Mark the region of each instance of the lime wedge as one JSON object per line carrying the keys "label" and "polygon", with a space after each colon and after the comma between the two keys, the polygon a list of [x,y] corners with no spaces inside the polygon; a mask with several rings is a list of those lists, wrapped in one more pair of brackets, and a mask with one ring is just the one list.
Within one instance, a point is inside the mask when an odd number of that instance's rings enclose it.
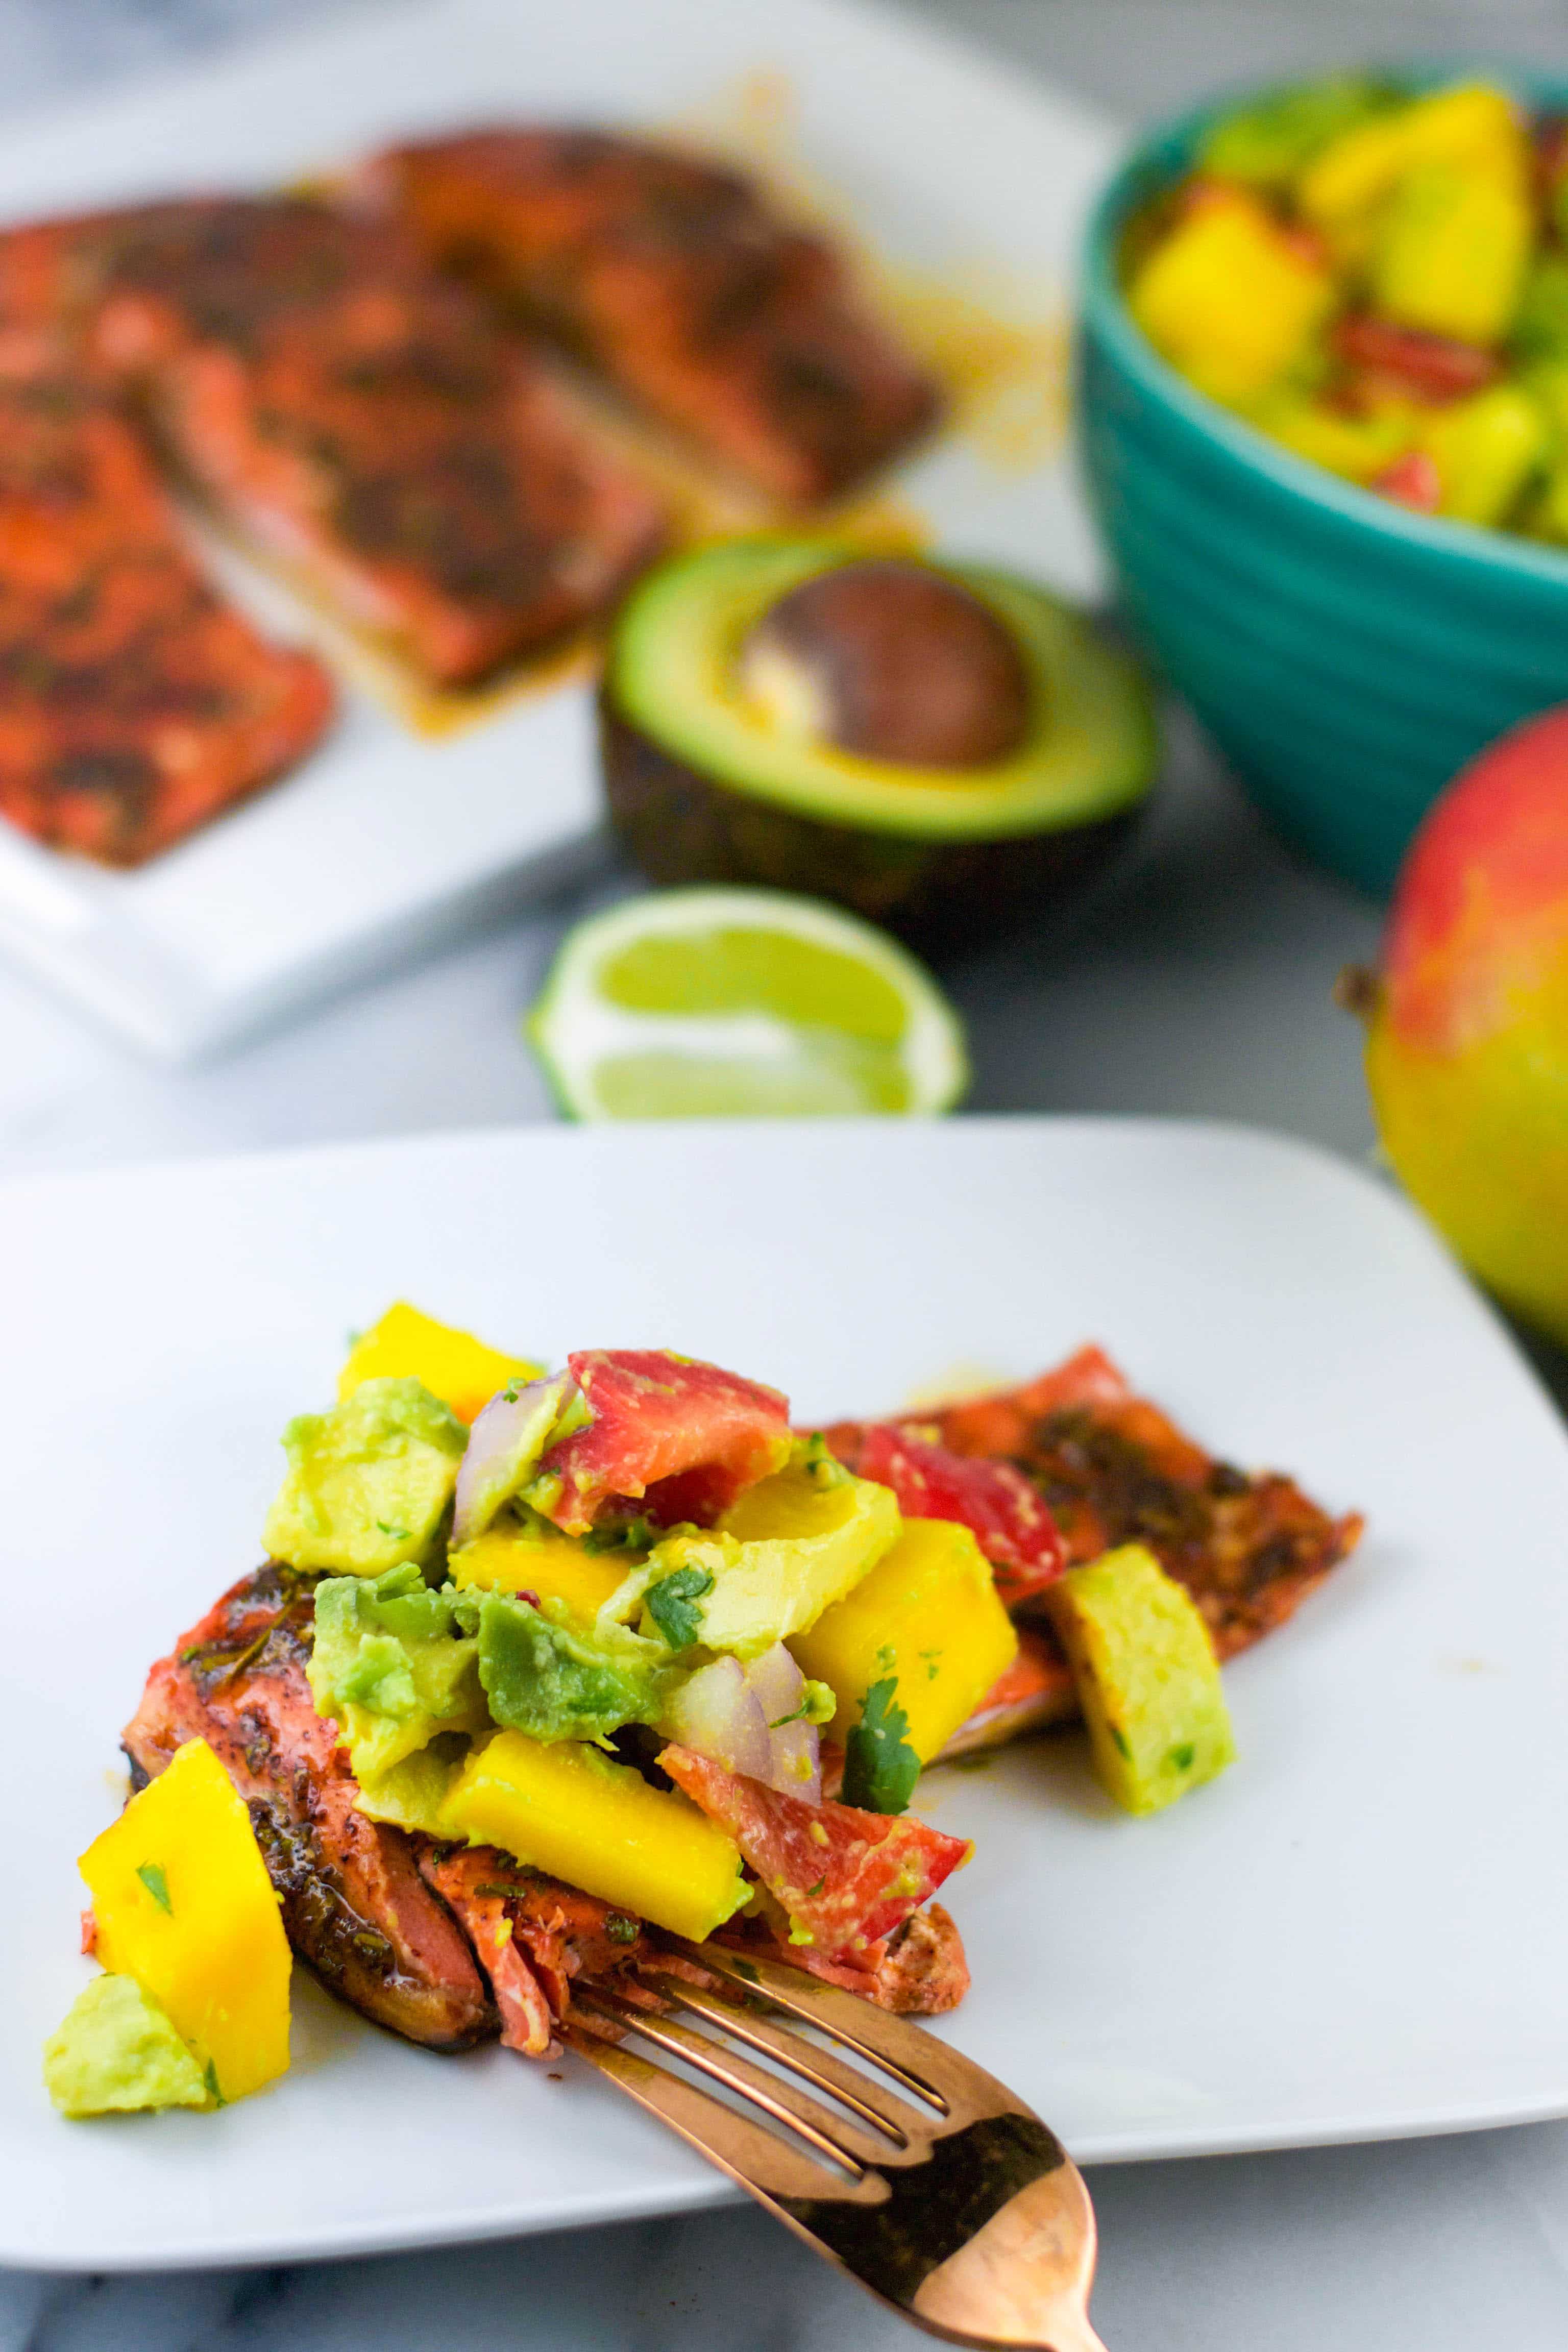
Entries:
{"label": "lime wedge", "polygon": [[815,900],[763,890],[699,887],[637,898],[581,923],[567,936],[526,1026],[561,1108],[578,1119],[934,1113],[950,1108],[967,1085],[967,1062],[960,1021],[928,973],[906,950],[868,923]]}

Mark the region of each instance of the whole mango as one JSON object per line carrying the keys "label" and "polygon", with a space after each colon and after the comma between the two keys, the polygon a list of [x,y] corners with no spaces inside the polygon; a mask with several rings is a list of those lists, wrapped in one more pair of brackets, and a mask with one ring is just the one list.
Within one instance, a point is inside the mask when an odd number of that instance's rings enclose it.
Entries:
{"label": "whole mango", "polygon": [[1568,705],[1510,730],[1463,771],[1428,814],[1408,853],[1396,886],[1378,983],[1369,992],[1368,1080],[1384,1149],[1405,1185],[1475,1273],[1521,1318],[1568,1344]]}

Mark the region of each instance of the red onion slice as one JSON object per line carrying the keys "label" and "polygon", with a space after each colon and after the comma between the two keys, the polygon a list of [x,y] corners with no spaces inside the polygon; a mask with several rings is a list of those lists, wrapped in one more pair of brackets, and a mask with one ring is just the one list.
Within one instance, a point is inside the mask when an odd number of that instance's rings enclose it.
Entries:
{"label": "red onion slice", "polygon": [[745,1678],[759,1701],[769,1729],[770,1762],[768,1770],[762,1775],[774,1790],[819,1804],[822,1795],[818,1729],[815,1723],[796,1716],[805,1694],[805,1678],[795,1659],[782,1642],[749,1664]]}
{"label": "red onion slice", "polygon": [[504,1504],[515,1495],[549,1444],[560,1420],[580,1395],[571,1375],[563,1373],[547,1379],[503,1389],[485,1405],[473,1423],[457,1479],[451,1542],[455,1549],[470,1542],[486,1530]]}
{"label": "red onion slice", "polygon": [[679,1744],[690,1748],[729,1771],[768,1781],[772,1768],[772,1748],[767,1717],[739,1662],[726,1654],[692,1675],[673,1695],[665,1717],[665,1727]]}

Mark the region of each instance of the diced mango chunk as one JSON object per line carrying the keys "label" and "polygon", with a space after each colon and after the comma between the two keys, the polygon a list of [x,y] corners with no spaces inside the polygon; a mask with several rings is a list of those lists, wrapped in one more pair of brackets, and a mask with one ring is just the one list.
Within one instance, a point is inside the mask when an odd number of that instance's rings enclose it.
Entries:
{"label": "diced mango chunk", "polygon": [[1519,310],[1534,236],[1533,211],[1525,189],[1480,172],[1439,163],[1422,166],[1402,178],[1377,226],[1371,258],[1370,280],[1374,307],[1388,318],[1409,327],[1479,345],[1492,345],[1505,334]]}
{"label": "diced mango chunk", "polygon": [[612,1761],[590,1745],[568,1741],[544,1745],[520,1733],[502,1732],[469,1757],[442,1811],[445,1834],[499,1846],[516,1859],[670,1931],[700,1940],[733,1914],[748,1895],[737,1847],[679,1792],[656,1790],[637,1770]]}
{"label": "diced mango chunk", "polygon": [[897,1679],[897,1702],[908,1717],[907,1741],[923,1763],[936,1755],[996,1683],[1017,1654],[1017,1635],[997,1595],[992,1571],[969,1528],[939,1519],[907,1519],[892,1547],[849,1595],[824,1612],[813,1627],[788,1644],[805,1674],[829,1685],[838,1704],[830,1734],[841,1742],[858,1720],[870,1685],[892,1674]]}
{"label": "diced mango chunk", "polygon": [[162,1775],[138,1794],[79,1860],[97,1918],[97,1954],[108,1970],[134,1978],[211,2072],[210,2086],[227,2103],[279,2076],[289,2066],[289,1947],[273,1890],[244,1804],[212,1749],[199,1738],[181,1746]]}
{"label": "diced mango chunk", "polygon": [[1220,402],[1244,407],[1262,396],[1301,359],[1336,299],[1331,273],[1256,199],[1242,190],[1214,191],[1149,254],[1132,278],[1127,299],[1134,316],[1157,350],[1187,377]]}
{"label": "diced mango chunk", "polygon": [[1519,109],[1506,92],[1488,83],[1450,87],[1347,131],[1321,152],[1303,172],[1296,188],[1300,212],[1325,233],[1343,260],[1361,260],[1367,252],[1380,210],[1406,173],[1430,163],[1449,166],[1515,191],[1524,191],[1530,181],[1530,151]]}
{"label": "diced mango chunk", "polygon": [[513,1528],[493,1528],[448,1557],[451,1577],[456,1585],[514,1592],[531,1591],[542,1601],[558,1600],[582,1621],[590,1622],[623,1582],[628,1563],[624,1556],[589,1553],[577,1540],[554,1533],[536,1537]]}
{"label": "diced mango chunk", "polygon": [[1215,1777],[1234,1760],[1236,1751],[1218,1667],[1205,1622],[1190,1597],[1145,1548],[1130,1544],[1068,1572],[1045,1591],[1045,1602],[1071,1664],[1099,1778],[1117,1801],[1134,1813],[1152,1812]]}
{"label": "diced mango chunk", "polygon": [[1547,417],[1541,404],[1516,383],[1500,383],[1470,398],[1436,410],[1423,429],[1420,442],[1436,464],[1441,487],[1440,513],[1483,526],[1497,523],[1510,512],[1547,454],[1551,436]]}
{"label": "diced mango chunk", "polygon": [[365,1380],[388,1377],[417,1379],[464,1423],[471,1423],[484,1404],[510,1381],[531,1381],[542,1376],[543,1367],[506,1354],[463,1330],[442,1324],[406,1302],[396,1302],[356,1340],[340,1375],[337,1396],[342,1402]]}

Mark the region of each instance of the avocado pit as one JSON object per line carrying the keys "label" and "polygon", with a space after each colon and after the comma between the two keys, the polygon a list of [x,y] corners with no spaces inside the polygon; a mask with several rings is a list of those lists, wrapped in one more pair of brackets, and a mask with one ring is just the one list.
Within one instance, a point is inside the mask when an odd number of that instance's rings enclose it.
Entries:
{"label": "avocado pit", "polygon": [[742,690],[781,736],[805,744],[826,744],[869,759],[925,770],[988,768],[1018,751],[1029,732],[1032,701],[1029,670],[1012,633],[976,594],[923,565],[890,559],[865,559],[816,573],[781,597],[746,634],[736,664]]}

